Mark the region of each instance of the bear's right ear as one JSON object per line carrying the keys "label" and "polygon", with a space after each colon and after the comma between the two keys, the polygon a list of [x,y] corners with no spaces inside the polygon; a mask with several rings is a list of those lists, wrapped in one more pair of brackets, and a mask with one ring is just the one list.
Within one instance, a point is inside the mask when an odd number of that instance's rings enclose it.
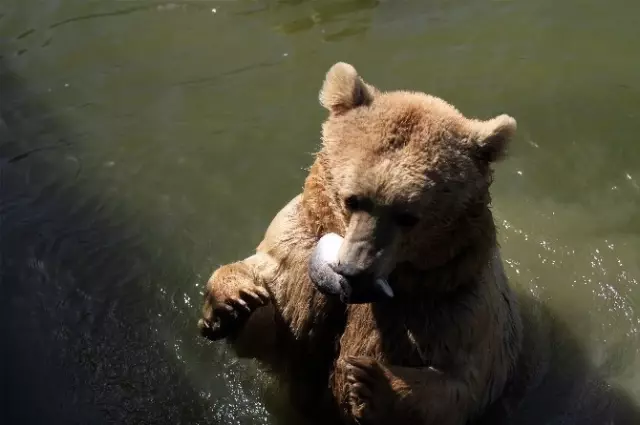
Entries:
{"label": "bear's right ear", "polygon": [[502,114],[486,121],[474,121],[476,128],[475,140],[476,146],[476,155],[478,158],[488,162],[494,162],[500,160],[505,154],[507,146],[515,134],[517,127],[516,119],[506,114]]}
{"label": "bear's right ear", "polygon": [[375,88],[365,83],[358,74],[356,70],[352,65],[342,62],[338,62],[331,67],[327,73],[321,90],[319,94],[320,104],[334,114],[338,114],[343,113],[358,106],[367,105],[371,103],[376,92]]}

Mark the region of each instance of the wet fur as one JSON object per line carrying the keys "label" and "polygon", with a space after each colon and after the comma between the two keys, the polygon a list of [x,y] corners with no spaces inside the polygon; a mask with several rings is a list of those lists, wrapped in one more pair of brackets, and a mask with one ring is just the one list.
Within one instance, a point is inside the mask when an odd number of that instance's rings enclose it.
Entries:
{"label": "wet fur", "polygon": [[[341,417],[344,423],[461,425],[477,416],[512,387],[521,387],[516,375],[521,350],[523,329],[517,304],[503,272],[492,215],[489,208],[490,163],[502,155],[516,122],[504,115],[487,121],[469,120],[444,101],[421,93],[393,92],[382,94],[361,80],[350,66],[339,63],[329,71],[320,99],[331,115],[323,127],[323,149],[318,153],[300,194],[276,215],[254,257],[219,268],[208,283],[204,315],[210,322],[215,307],[240,298],[239,282],[263,286],[270,292],[269,305],[256,307],[240,331],[228,338],[240,356],[258,359],[291,386],[290,395],[296,406],[310,416],[326,411]],[[424,214],[418,227],[404,235],[396,253],[391,277],[396,297],[390,302],[347,306],[316,291],[308,277],[307,264],[317,239],[328,231],[344,235],[349,222],[349,212],[344,208],[343,196],[347,191],[372,190],[381,200],[400,196],[416,202]],[[353,176],[362,176],[372,172],[366,188],[356,187]],[[424,197],[425,185],[434,185],[430,197]],[[425,181],[425,170],[433,171]],[[384,182],[374,176],[385,176]]]}

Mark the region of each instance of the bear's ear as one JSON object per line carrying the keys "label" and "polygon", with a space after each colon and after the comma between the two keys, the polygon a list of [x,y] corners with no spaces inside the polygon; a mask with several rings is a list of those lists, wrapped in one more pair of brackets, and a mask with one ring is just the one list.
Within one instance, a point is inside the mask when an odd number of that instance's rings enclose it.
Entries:
{"label": "bear's ear", "polygon": [[507,147],[516,130],[517,126],[516,120],[511,116],[503,114],[486,121],[482,121],[476,122],[476,135],[475,139],[476,147],[476,156],[480,159],[489,162],[493,162],[499,160],[505,155]]}
{"label": "bear's ear", "polygon": [[334,114],[338,114],[343,113],[353,108],[364,105],[368,105],[372,102],[376,89],[364,82],[358,74],[356,70],[352,65],[342,62],[338,62],[331,67],[327,73],[321,90],[319,94],[320,104]]}

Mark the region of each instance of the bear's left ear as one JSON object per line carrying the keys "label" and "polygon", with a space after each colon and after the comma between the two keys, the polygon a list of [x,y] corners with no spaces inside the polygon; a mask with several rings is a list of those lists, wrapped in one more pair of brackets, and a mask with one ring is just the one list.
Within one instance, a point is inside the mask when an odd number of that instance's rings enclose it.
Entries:
{"label": "bear's left ear", "polygon": [[494,162],[501,159],[505,155],[507,147],[510,141],[515,133],[517,126],[516,120],[509,115],[503,114],[486,121],[476,121],[475,125],[476,127],[475,141],[476,145],[476,156],[480,159],[489,162]]}
{"label": "bear's left ear", "polygon": [[320,104],[334,114],[340,114],[359,106],[368,105],[372,102],[376,89],[364,82],[358,74],[356,70],[352,65],[342,62],[338,62],[331,67],[327,73],[321,90],[319,94]]}

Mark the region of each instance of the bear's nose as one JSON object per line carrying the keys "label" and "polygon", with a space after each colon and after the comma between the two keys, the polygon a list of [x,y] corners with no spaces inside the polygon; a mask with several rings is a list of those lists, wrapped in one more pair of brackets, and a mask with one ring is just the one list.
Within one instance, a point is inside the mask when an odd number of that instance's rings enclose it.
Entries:
{"label": "bear's nose", "polygon": [[348,263],[339,263],[332,266],[335,272],[341,275],[350,280],[356,279],[359,280],[365,280],[369,279],[373,280],[373,274],[366,268],[356,265]]}

